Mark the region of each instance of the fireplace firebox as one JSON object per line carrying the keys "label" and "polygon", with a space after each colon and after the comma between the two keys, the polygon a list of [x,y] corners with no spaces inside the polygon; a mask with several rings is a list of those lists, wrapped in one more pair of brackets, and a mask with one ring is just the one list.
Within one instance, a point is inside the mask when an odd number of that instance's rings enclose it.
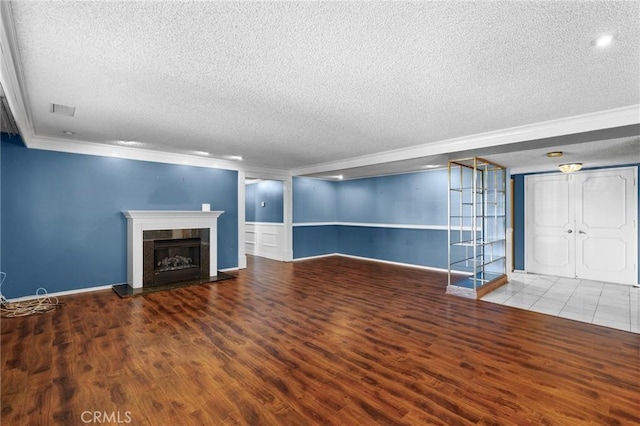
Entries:
{"label": "fireplace firebox", "polygon": [[200,248],[201,242],[200,238],[184,238],[186,239],[154,240],[154,276],[153,285],[159,285],[182,281],[195,280],[200,278]]}
{"label": "fireplace firebox", "polygon": [[203,280],[209,280],[209,228],[195,229],[153,230],[143,232],[143,287],[159,286],[172,283]]}

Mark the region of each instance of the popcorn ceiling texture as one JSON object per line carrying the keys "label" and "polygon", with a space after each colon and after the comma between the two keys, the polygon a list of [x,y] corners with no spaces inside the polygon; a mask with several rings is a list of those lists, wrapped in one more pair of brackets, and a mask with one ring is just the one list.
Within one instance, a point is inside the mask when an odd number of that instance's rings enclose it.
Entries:
{"label": "popcorn ceiling texture", "polygon": [[[640,103],[640,4],[636,2],[327,2],[19,2],[11,4],[30,107],[37,135],[61,137],[62,130],[74,130],[76,139],[107,144],[122,138],[144,142],[147,148],[175,152],[207,150],[214,156],[241,154],[249,164],[289,169],[511,127]],[[607,50],[593,48],[590,41],[605,32],[614,32],[618,40]],[[77,107],[73,118],[49,114],[50,102]]]}

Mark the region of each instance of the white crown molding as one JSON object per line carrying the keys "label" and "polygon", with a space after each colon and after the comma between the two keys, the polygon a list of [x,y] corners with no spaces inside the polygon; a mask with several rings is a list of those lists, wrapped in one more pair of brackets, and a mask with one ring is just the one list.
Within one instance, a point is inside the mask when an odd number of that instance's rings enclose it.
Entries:
{"label": "white crown molding", "polygon": [[243,163],[209,157],[205,157],[193,155],[150,150],[138,148],[80,141],[75,141],[58,138],[54,138],[39,136],[32,136],[28,148],[78,154],[91,155],[120,158],[124,159],[171,164],[184,165],[199,167],[243,171],[264,175],[285,177],[290,176],[287,171],[249,165]]}
{"label": "white crown molding", "polygon": [[330,162],[292,169],[292,176],[315,174],[404,160],[468,150],[485,148],[507,144],[599,130],[637,124],[640,124],[640,103],[623,107],[515,127],[428,143],[426,144],[347,159],[335,162]]}
{"label": "white crown molding", "polygon": [[0,27],[0,79],[6,98],[24,142],[28,147],[28,142],[34,134],[34,128],[32,119],[29,108],[24,76],[20,59],[11,5],[10,1],[0,1],[0,21],[2,24]]}

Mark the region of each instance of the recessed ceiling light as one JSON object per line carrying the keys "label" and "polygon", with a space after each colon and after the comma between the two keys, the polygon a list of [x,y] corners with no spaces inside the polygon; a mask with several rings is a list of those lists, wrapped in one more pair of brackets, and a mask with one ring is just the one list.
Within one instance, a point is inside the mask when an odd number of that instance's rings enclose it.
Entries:
{"label": "recessed ceiling light", "polygon": [[563,153],[562,151],[552,151],[547,153],[546,156],[550,158],[555,158],[560,157],[564,154]]}
{"label": "recessed ceiling light", "polygon": [[596,46],[597,47],[605,47],[611,44],[614,38],[613,35],[606,34],[608,35],[603,35],[592,41],[592,45]]}
{"label": "recessed ceiling light", "polygon": [[224,158],[226,158],[230,160],[238,161],[242,161],[243,159],[243,157],[239,155],[229,155]]}
{"label": "recessed ceiling light", "polygon": [[76,133],[72,131],[64,131],[62,132],[66,135],[73,135]]}
{"label": "recessed ceiling light", "polygon": [[422,167],[425,169],[432,169],[441,167],[443,166],[439,165],[435,164],[437,165],[426,165]]}
{"label": "recessed ceiling light", "polygon": [[207,156],[212,155],[209,152],[197,150],[191,151],[192,154],[203,156]]}

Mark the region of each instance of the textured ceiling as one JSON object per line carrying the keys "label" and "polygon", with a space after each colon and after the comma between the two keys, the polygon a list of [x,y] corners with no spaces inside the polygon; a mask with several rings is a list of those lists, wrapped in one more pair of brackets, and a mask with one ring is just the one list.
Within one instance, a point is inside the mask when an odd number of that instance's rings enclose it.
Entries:
{"label": "textured ceiling", "polygon": [[[640,3],[636,2],[261,2],[42,2],[20,1],[11,3],[28,104],[36,135],[110,144],[122,139],[142,142],[147,149],[184,153],[203,150],[215,157],[243,155],[245,163],[287,170],[528,124],[632,105],[640,103]],[[590,42],[603,33],[615,33],[615,41],[608,49],[596,49]],[[49,113],[51,102],[77,108],[74,118]],[[64,130],[76,132],[65,137]]]}

